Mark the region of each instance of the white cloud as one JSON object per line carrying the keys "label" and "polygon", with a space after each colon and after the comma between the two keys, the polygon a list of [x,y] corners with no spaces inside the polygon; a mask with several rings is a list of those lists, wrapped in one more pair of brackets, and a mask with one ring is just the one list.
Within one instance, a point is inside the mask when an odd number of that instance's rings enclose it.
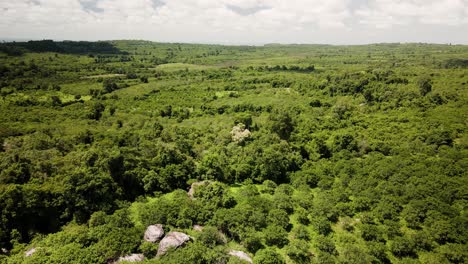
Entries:
{"label": "white cloud", "polygon": [[408,25],[415,23],[430,25],[456,26],[468,23],[468,0],[371,0],[368,5],[357,10],[356,14],[361,24],[374,25],[379,28],[387,28],[396,25]]}
{"label": "white cloud", "polygon": [[66,39],[102,39],[135,38],[165,41],[210,42],[267,42],[271,41],[290,42],[323,42],[341,40],[342,43],[354,43],[355,39],[349,39],[348,32],[363,33],[359,30],[364,30],[373,36],[372,28],[389,30],[395,27],[414,27],[418,25],[467,28],[468,20],[468,0],[242,0],[0,0],[0,36],[5,38],[18,37]]}

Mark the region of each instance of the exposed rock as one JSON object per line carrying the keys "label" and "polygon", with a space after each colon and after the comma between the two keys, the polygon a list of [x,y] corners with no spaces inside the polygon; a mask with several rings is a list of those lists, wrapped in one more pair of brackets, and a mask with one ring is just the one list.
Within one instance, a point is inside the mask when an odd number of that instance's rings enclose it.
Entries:
{"label": "exposed rock", "polygon": [[160,241],[164,235],[164,230],[162,225],[160,224],[155,224],[157,225],[152,225],[148,226],[144,234],[144,240],[150,242],[154,243]]}
{"label": "exposed rock", "polygon": [[251,136],[251,132],[247,129],[246,130],[245,125],[240,123],[240,124],[237,125],[233,127],[232,132],[231,130],[232,141],[239,143],[243,142],[243,141]]}
{"label": "exposed rock", "polygon": [[174,231],[167,234],[161,241],[158,249],[157,256],[160,256],[165,254],[168,250],[168,249],[172,247],[177,248],[183,245],[190,240],[190,238],[187,234],[179,232]]}
{"label": "exposed rock", "polygon": [[25,252],[25,256],[28,257],[32,256],[36,251],[36,248],[31,248],[31,249]]}
{"label": "exposed rock", "polygon": [[204,185],[207,185],[211,182],[207,181],[199,181],[201,182],[196,182],[192,183],[189,191],[188,192],[188,196],[192,199],[194,199],[194,195],[197,187]]}
{"label": "exposed rock", "polygon": [[202,232],[203,230],[203,226],[198,225],[194,225],[193,228],[194,231]]}
{"label": "exposed rock", "polygon": [[254,263],[253,262],[250,256],[246,253],[242,251],[230,250],[228,254],[232,256],[238,257],[240,259],[246,261],[250,263]]}
{"label": "exposed rock", "polygon": [[142,254],[132,254],[127,256],[121,257],[115,262],[113,263],[118,263],[126,261],[129,262],[139,262],[144,260],[144,255]]}

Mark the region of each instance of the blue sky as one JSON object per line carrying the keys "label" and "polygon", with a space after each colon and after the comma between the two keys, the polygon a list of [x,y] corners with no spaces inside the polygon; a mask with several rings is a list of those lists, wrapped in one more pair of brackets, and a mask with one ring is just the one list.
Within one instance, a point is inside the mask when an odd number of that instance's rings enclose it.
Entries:
{"label": "blue sky", "polygon": [[41,39],[98,40],[121,39],[141,39],[165,42],[188,42],[232,44],[296,43],[356,44],[390,42],[416,42],[468,44],[468,0],[0,0],[0,39]]}

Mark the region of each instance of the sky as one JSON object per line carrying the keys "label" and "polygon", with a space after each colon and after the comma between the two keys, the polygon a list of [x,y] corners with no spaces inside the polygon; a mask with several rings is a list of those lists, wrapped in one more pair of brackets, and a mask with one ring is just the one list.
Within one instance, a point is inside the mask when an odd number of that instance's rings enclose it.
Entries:
{"label": "sky", "polygon": [[323,44],[359,44],[393,42],[411,42],[468,44],[468,0],[0,0],[0,39],[106,40],[125,39],[139,39],[166,42],[206,43],[229,44],[302,43]]}

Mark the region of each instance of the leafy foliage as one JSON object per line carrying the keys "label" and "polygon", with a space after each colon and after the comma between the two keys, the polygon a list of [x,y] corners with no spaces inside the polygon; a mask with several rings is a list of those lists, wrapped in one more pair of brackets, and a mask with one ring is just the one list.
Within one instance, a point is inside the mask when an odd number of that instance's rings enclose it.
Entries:
{"label": "leafy foliage", "polygon": [[[148,263],[239,263],[241,259],[228,255],[230,248],[252,253],[254,263],[463,263],[468,262],[467,171],[468,144],[466,130],[467,96],[466,63],[468,47],[457,45],[389,44],[353,46],[290,45],[232,46],[154,43],[143,41],[73,42],[34,41],[25,43],[0,43],[0,213],[0,249],[0,263],[107,263],[129,253],[145,253]],[[166,229],[187,232],[195,239],[159,258],[153,258],[158,245],[141,242],[145,226],[162,223]],[[248,139],[240,141],[232,138],[233,125],[248,131]],[[202,182],[191,196],[187,194],[191,184]],[[205,226],[203,232],[193,231],[193,225]],[[34,247],[37,252],[26,258],[25,252]]]}

